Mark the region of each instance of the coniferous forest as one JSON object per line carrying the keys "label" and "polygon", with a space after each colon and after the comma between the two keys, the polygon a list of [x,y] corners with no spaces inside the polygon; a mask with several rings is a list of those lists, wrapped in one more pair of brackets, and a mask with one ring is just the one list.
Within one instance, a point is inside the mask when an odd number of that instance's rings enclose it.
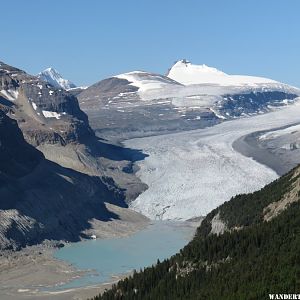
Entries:
{"label": "coniferous forest", "polygon": [[[156,299],[226,299],[230,300],[253,299],[269,299],[268,294],[285,293],[300,293],[300,220],[299,185],[300,179],[298,167],[284,176],[257,192],[245,195],[239,195],[214,210],[205,218],[192,241],[176,255],[151,267],[146,268],[119,282],[101,295],[96,296],[93,300],[128,299]],[[268,204],[278,202],[289,198],[296,197],[289,205],[268,221],[264,220]],[[220,234],[211,234],[212,222],[213,218],[218,214],[226,226],[225,232]]]}

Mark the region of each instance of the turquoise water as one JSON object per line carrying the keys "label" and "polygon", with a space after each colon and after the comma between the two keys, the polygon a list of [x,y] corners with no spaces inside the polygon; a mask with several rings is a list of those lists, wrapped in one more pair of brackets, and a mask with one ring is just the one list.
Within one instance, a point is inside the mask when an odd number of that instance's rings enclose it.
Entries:
{"label": "turquoise water", "polygon": [[162,260],[171,256],[177,252],[190,241],[196,229],[181,222],[173,222],[161,221],[153,223],[146,228],[130,236],[121,238],[90,240],[68,245],[56,251],[54,255],[58,259],[66,261],[81,270],[92,270],[88,274],[56,288],[57,289],[63,289],[87,286],[89,285],[113,281],[113,276],[127,273],[135,269],[138,270],[156,263],[158,259]]}

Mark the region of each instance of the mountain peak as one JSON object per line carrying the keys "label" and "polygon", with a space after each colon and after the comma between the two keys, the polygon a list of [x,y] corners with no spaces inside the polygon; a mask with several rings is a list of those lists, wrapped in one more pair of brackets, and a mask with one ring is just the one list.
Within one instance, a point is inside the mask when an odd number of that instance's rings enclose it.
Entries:
{"label": "mountain peak", "polygon": [[62,88],[66,90],[77,87],[76,86],[76,85],[70,81],[66,79],[64,79],[56,69],[52,67],[50,67],[41,72],[37,75],[39,79],[40,79],[47,82],[55,87],[60,88]]}
{"label": "mountain peak", "polygon": [[225,73],[221,71],[216,68],[208,66],[204,64],[200,65],[196,65],[185,59],[183,59],[176,62],[169,70],[167,76],[172,79],[180,83],[185,85],[198,84],[210,84],[224,86],[238,86],[251,85],[270,83],[275,83],[275,81],[266,78],[249,76],[234,75],[230,75]]}
{"label": "mountain peak", "polygon": [[180,66],[184,65],[187,66],[191,64],[191,62],[185,59],[181,59],[181,60],[176,61],[173,66],[173,67],[176,66]]}
{"label": "mountain peak", "polygon": [[185,59],[181,59],[183,60],[178,60],[171,68],[168,75],[170,78],[169,74],[176,69],[178,72],[181,69],[186,72],[187,71],[193,73],[200,73],[198,72],[205,73],[214,73],[222,75],[227,75],[227,74],[221,71],[216,68],[207,66],[206,64],[196,65],[193,64],[189,61]]}
{"label": "mountain peak", "polygon": [[55,74],[59,74],[59,72],[55,69],[52,67],[48,67],[50,68],[46,68],[45,70],[38,74],[40,74],[44,72],[52,73]]}

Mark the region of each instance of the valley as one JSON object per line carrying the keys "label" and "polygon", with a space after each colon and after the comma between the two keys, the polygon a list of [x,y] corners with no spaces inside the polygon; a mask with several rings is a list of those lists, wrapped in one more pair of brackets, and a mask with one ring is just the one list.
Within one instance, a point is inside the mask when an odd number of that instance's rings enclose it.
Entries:
{"label": "valley", "polygon": [[[1,281],[0,292],[3,297],[19,299],[37,298],[62,299],[91,296],[133,271],[156,263],[156,258],[165,259],[179,251],[188,241],[205,216],[222,204],[238,194],[255,192],[299,164],[298,154],[298,126],[300,109],[298,89],[269,79],[246,76],[229,75],[204,65],[196,66],[182,59],[168,71],[171,77],[139,71],[122,74],[101,81],[87,88],[75,88],[70,81],[62,79],[57,71],[50,68],[36,77],[3,63],[0,66],[2,77],[0,100],[2,121],[0,130],[13,133],[8,136],[2,135],[2,158],[1,215],[0,234],[2,251],[0,277]],[[132,257],[133,248],[126,254],[126,245],[135,247],[142,255]],[[216,219],[215,230],[222,230],[224,224]],[[195,78],[196,82],[185,82],[183,78]],[[114,268],[108,268],[107,260],[115,263]],[[23,148],[28,150],[25,158],[20,154]],[[32,278],[29,273],[44,274]],[[93,249],[86,258],[82,253],[87,253]],[[102,258],[97,260],[97,251]],[[144,247],[151,249],[149,253]]]}
{"label": "valley", "polygon": [[300,299],[300,64],[299,55],[300,1],[139,1],[32,1],[1,1],[0,98],[0,300],[239,300]]}
{"label": "valley", "polygon": [[[203,216],[236,194],[258,190],[266,184],[277,178],[278,174],[264,164],[265,157],[261,156],[256,161],[239,153],[239,145],[231,146],[242,137],[258,130],[271,130],[278,127],[293,124],[297,121],[300,110],[300,105],[296,104],[289,107],[264,115],[225,122],[215,127],[187,132],[129,140],[124,142],[125,146],[141,150],[148,155],[145,159],[137,163],[139,169],[136,175],[150,187],[130,204],[131,208],[154,220],[181,220],[177,224],[180,233],[184,228],[185,220],[192,219],[196,216]],[[105,266],[105,262],[99,259],[99,266],[96,273],[88,267],[88,261],[79,255],[87,250],[76,253],[76,249],[82,249],[90,243],[94,246],[97,241],[89,241],[75,244],[74,252],[67,247],[62,252],[67,254],[56,256],[54,260],[52,247],[37,248],[41,253],[38,257],[43,260],[44,264],[53,267],[39,269],[53,281],[47,281],[41,277],[39,286],[35,288],[30,281],[26,281],[24,274],[12,280],[12,272],[1,278],[2,282],[6,282],[6,288],[1,290],[9,298],[10,292],[17,299],[25,299],[29,297],[47,299],[66,299],[83,295],[93,295],[103,288],[111,286],[108,282],[113,282],[117,277],[122,278],[123,274],[138,266],[130,266],[130,259],[126,257],[124,252],[115,273]],[[96,236],[110,238],[106,240],[99,240],[99,251],[107,249],[112,245],[116,244],[117,249],[127,246],[120,238],[110,239],[115,233],[109,234],[110,228],[101,226]],[[157,235],[161,230],[152,230],[148,222],[142,223],[140,219],[131,230],[129,226],[124,227],[124,235],[132,234],[135,230],[146,228],[138,233],[141,239],[147,239],[147,231]],[[166,258],[186,244],[187,239],[175,249],[165,248],[171,253],[161,258]],[[147,252],[143,250],[140,261],[133,260],[142,267]],[[122,227],[122,221],[112,226],[119,231]],[[176,243],[177,237],[171,235],[169,243]],[[114,274],[112,278],[103,276],[104,269],[109,274]],[[90,266],[94,265],[93,256],[89,254]],[[156,259],[152,258],[144,266],[155,263]],[[190,237],[197,223],[193,223],[190,232]],[[60,263],[57,258],[64,259],[64,264]],[[19,287],[14,289],[9,288],[12,284]],[[107,257],[103,253],[102,258],[107,262]],[[163,246],[161,242],[157,244],[158,249]],[[123,213],[115,209],[119,216]],[[124,263],[129,265],[122,270]],[[186,179],[194,177],[192,182]],[[113,210],[113,206],[109,206],[108,210]],[[68,265],[71,260],[73,265]],[[134,239],[135,235],[128,239]],[[166,208],[162,205],[171,206]],[[60,286],[64,282],[68,283]]]}

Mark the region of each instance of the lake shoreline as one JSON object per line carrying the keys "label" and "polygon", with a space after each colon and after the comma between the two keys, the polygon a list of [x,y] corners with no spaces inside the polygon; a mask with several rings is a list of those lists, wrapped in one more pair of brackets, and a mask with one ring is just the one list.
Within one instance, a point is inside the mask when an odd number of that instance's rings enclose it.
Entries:
{"label": "lake shoreline", "polygon": [[[27,247],[17,252],[7,251],[2,252],[0,258],[0,283],[1,281],[0,292],[1,300],[6,300],[13,299],[18,300],[33,299],[53,299],[57,300],[78,299],[84,299],[91,298],[109,288],[120,280],[132,275],[132,271],[124,273],[112,274],[110,278],[103,283],[86,285],[86,286],[67,288],[60,290],[60,286],[66,284],[90,274],[94,273],[94,270],[79,269],[70,263],[55,257],[55,252],[59,249],[56,243],[49,241],[44,244]],[[150,228],[153,222],[148,222],[147,224],[138,228],[135,233],[141,232],[144,229]],[[187,222],[196,229],[200,222]],[[185,222],[181,222],[175,226],[181,226]],[[131,232],[126,236],[132,236],[135,232]],[[79,243],[89,243],[87,239]],[[113,237],[117,239],[126,237],[125,236]],[[67,247],[72,244],[66,244]]]}
{"label": "lake shoreline", "polygon": [[[44,243],[26,247],[18,251],[6,250],[0,252],[0,296],[1,300],[7,300],[14,299],[18,300],[31,299],[56,299],[60,300],[71,299],[76,296],[79,299],[85,299],[93,296],[105,289],[110,287],[116,279],[112,278],[111,282],[76,289],[69,289],[69,291],[47,292],[46,290],[59,285],[64,284],[87,274],[90,270],[80,270],[71,264],[59,259],[55,258],[54,253],[59,248],[59,244],[69,245],[63,241],[45,241]],[[142,215],[124,208],[118,207],[111,204],[106,204],[108,208],[119,215],[121,219],[108,222],[102,222],[95,220],[91,220],[91,228],[85,232],[88,236],[95,234],[99,239],[120,238],[131,235],[145,228],[150,224],[150,220]],[[118,280],[122,278],[127,276],[119,275]],[[89,240],[81,240],[84,242]]]}
{"label": "lake shoreline", "polygon": [[146,227],[129,236],[120,238],[92,240],[79,243],[70,244],[63,248],[59,249],[55,252],[54,258],[70,263],[77,269],[82,270],[90,270],[84,276],[50,290],[48,291],[54,291],[77,288],[100,284],[109,283],[117,277],[130,274],[134,270],[138,270],[156,263],[158,259],[163,260],[175,254],[191,240],[194,235],[196,229],[199,225],[199,222],[157,221],[151,221]]}
{"label": "lake shoreline", "polygon": [[59,287],[59,285],[67,283],[73,280],[84,276],[90,272],[90,270],[80,270],[71,264],[54,257],[54,253],[58,248],[51,244],[49,245],[43,245],[31,246],[16,252],[2,252],[0,259],[1,270],[0,273],[0,280],[1,284],[0,293],[1,300],[8,300],[13,299],[17,300],[32,299],[42,299],[46,300],[51,299],[60,300],[75,299],[84,299],[91,298],[109,288],[120,280],[130,276],[132,273],[113,275],[111,279],[107,282],[82,287],[57,290],[50,290],[54,287]]}

